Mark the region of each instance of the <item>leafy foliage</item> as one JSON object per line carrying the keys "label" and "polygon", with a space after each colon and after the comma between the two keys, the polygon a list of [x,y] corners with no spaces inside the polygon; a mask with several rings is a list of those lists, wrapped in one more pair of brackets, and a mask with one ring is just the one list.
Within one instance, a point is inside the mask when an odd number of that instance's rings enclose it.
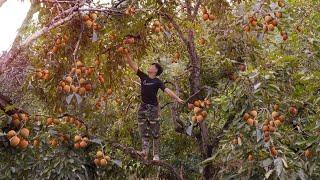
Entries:
{"label": "leafy foliage", "polygon": [[[208,115],[204,122],[208,127],[209,141],[218,146],[213,149],[212,157],[204,160],[198,140],[201,133],[200,123],[192,122],[192,111],[186,107],[179,107],[180,118],[188,128],[186,135],[178,134],[172,126],[172,110],[165,105],[161,113],[161,158],[181,171],[185,179],[197,179],[208,165],[212,165],[217,178],[229,179],[233,178],[272,179],[316,179],[320,177],[319,153],[320,149],[319,128],[320,97],[319,96],[320,66],[319,62],[320,52],[319,2],[315,1],[228,1],[216,0],[203,2],[193,21],[188,14],[188,7],[184,1],[125,1],[115,8],[116,1],[106,6],[98,3],[92,3],[79,12],[72,20],[39,37],[31,47],[25,50],[27,58],[30,62],[29,73],[25,81],[23,98],[14,105],[28,112],[30,116],[23,126],[30,128],[29,147],[23,150],[11,147],[6,137],[8,129],[3,134],[0,157],[0,171],[4,179],[20,177],[42,179],[46,178],[63,179],[76,179],[105,178],[126,179],[130,177],[173,178],[169,171],[145,165],[112,146],[112,142],[118,142],[139,149],[141,145],[137,127],[136,112],[140,103],[137,78],[127,67],[119,48],[123,47],[128,49],[141,68],[146,69],[149,64],[155,61],[160,62],[164,67],[165,71],[161,79],[172,83],[181,89],[180,96],[187,100],[190,90],[189,78],[193,78],[189,70],[192,66],[189,46],[184,43],[178,30],[166,15],[172,15],[182,34],[187,36],[191,29],[195,33],[194,45],[200,60],[200,76],[201,84],[210,87],[211,93],[200,92],[201,100],[206,98],[213,103],[207,110]],[[34,33],[41,27],[49,25],[52,19],[60,14],[60,10],[69,8],[72,4],[62,3],[58,5],[48,2],[39,3],[35,1],[31,7],[38,10],[37,18],[24,29],[24,38]],[[270,140],[266,141],[266,132],[263,128],[268,122],[278,120],[273,117],[273,111],[285,116],[285,120],[275,127],[275,131],[270,133]],[[98,150],[111,157],[106,166],[96,166],[93,161]],[[76,148],[73,139],[76,135],[89,138],[88,145],[83,148]],[[251,124],[243,119],[244,114],[254,110],[258,112]],[[106,15],[104,11],[95,11],[106,7],[121,12],[118,14]],[[2,116],[2,127],[13,121],[14,117]],[[160,105],[172,101],[160,92]],[[266,16],[271,16],[278,23],[273,27],[266,20]],[[231,114],[234,115],[230,126],[225,126]],[[48,118],[56,119],[57,123],[48,123]],[[206,20],[205,14],[212,15],[210,20]],[[196,1],[192,1],[192,8],[196,6]],[[278,111],[274,109],[275,104],[279,105]],[[168,83],[168,87],[176,89]],[[39,140],[39,145],[33,143]],[[72,124],[71,117],[75,119]]]}

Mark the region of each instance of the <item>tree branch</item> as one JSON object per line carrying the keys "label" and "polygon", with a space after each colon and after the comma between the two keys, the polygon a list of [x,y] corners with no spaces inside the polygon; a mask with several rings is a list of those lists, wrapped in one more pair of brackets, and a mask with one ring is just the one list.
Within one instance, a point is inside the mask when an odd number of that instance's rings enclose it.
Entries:
{"label": "tree branch", "polygon": [[206,86],[203,86],[197,91],[186,99],[185,102],[188,102],[198,95],[202,90],[206,89],[207,91],[207,96],[206,97],[210,96],[210,95],[214,89],[212,87],[208,86],[204,85]]}
{"label": "tree branch", "polygon": [[81,32],[80,32],[78,40],[75,46],[75,48],[73,54],[74,62],[76,59],[76,55],[79,48],[81,39],[82,39],[82,35],[84,30],[84,26],[85,25],[81,24]]}
{"label": "tree branch", "polygon": [[12,44],[12,48],[13,47],[19,44],[21,40],[22,35],[20,35],[24,32],[22,32],[28,25],[32,19],[33,15],[38,11],[38,8],[36,8],[37,6],[30,5],[32,6],[30,7],[24,20],[22,23],[22,25],[19,29],[14,41]]}
{"label": "tree branch", "polygon": [[116,3],[113,7],[115,8],[119,6],[121,4],[127,0],[118,0],[120,1]]}
{"label": "tree branch", "polygon": [[179,37],[180,37],[180,38],[185,44],[186,45],[188,44],[188,40],[187,39],[184,35],[180,27],[177,23],[173,18],[173,17],[166,13],[164,13],[160,12],[160,14],[164,16],[170,21],[177,32]]}
{"label": "tree branch", "polygon": [[[69,21],[78,13],[73,13],[63,19],[61,19],[51,25],[44,27],[28,37],[28,38],[19,45],[13,48],[9,51],[7,55],[5,55],[3,61],[2,59],[2,64],[0,68],[0,75],[4,72],[6,68],[15,58],[35,40],[45,33],[46,33],[52,29]],[[70,9],[74,10],[73,11],[77,9],[79,7],[74,7]]]}
{"label": "tree branch", "polygon": [[122,15],[124,14],[120,11],[107,8],[80,8],[79,11],[91,11],[100,12],[104,13],[109,14],[111,13],[116,14],[116,13],[120,15]]}
{"label": "tree branch", "polygon": [[70,3],[74,4],[78,2],[75,0],[76,1],[64,0],[60,0],[50,1],[50,2],[47,0],[40,0],[40,3],[51,3],[55,4],[64,3]]}
{"label": "tree branch", "polygon": [[85,1],[83,0],[79,2],[74,6],[64,11],[54,18],[51,23],[47,26],[44,27],[28,37],[27,37],[25,41],[13,48],[1,59],[2,63],[0,67],[0,75],[3,74],[7,66],[24,50],[29,46],[33,43],[32,42],[44,34],[57,27],[73,19],[73,17],[78,13],[75,11],[99,11],[99,10],[105,13],[111,14],[112,13],[118,13],[120,12],[115,10],[109,9],[100,9],[92,8],[80,9],[85,3]]}
{"label": "tree branch", "polygon": [[195,19],[198,13],[199,8],[202,2],[202,0],[198,0],[196,4],[194,10],[193,15],[192,19],[193,17],[193,21]]}
{"label": "tree branch", "polygon": [[8,0],[0,0],[0,8],[4,3]]}
{"label": "tree branch", "polygon": [[145,165],[153,165],[161,167],[170,171],[170,172],[174,177],[174,178],[179,180],[183,180],[183,179],[179,174],[177,170],[173,166],[166,162],[161,160],[160,161],[148,160],[144,160],[143,157],[141,157],[133,147],[127,147],[124,145],[114,142],[106,142],[108,143],[113,147],[120,150],[131,157],[132,158],[137,160],[141,162]]}
{"label": "tree branch", "polygon": [[192,9],[190,0],[185,0],[185,2],[187,10],[188,16],[190,19],[191,21],[192,17],[192,10],[190,9]]}

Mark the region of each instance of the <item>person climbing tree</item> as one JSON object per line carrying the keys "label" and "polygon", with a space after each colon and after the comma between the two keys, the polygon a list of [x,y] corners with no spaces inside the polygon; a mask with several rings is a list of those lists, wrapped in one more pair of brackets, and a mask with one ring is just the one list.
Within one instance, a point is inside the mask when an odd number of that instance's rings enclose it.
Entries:
{"label": "person climbing tree", "polygon": [[156,63],[152,63],[147,71],[148,74],[146,74],[140,70],[138,66],[132,59],[129,53],[125,53],[125,57],[129,65],[139,77],[141,81],[141,102],[140,107],[138,111],[138,123],[139,131],[142,141],[142,151],[139,151],[139,155],[141,155],[146,161],[148,156],[149,150],[149,139],[152,138],[153,142],[153,160],[159,160],[159,148],[160,142],[159,137],[160,133],[159,112],[160,111],[159,104],[157,99],[157,95],[158,89],[160,89],[181,104],[185,102],[177,96],[173,91],[166,87],[162,81],[156,77],[163,73],[163,69],[160,64]]}

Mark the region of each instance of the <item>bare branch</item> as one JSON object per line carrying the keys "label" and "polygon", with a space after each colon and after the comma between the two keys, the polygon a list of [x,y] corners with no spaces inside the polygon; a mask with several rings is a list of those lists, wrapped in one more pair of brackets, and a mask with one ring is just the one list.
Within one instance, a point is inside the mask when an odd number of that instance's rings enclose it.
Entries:
{"label": "bare branch", "polygon": [[6,55],[1,58],[0,75],[3,74],[7,66],[23,51],[29,46],[33,43],[32,42],[44,34],[57,27],[68,22],[73,19],[73,18],[80,10],[83,11],[100,11],[109,14],[121,13],[120,12],[115,10],[109,9],[88,8],[84,9],[78,9],[81,7],[85,4],[84,0],[80,1],[76,1],[78,2],[78,4],[64,11],[54,18],[51,23],[47,26],[44,27],[33,34],[26,38],[26,40],[10,50]]}
{"label": "bare branch", "polygon": [[52,29],[57,27],[71,20],[77,13],[73,12],[78,8],[78,6],[68,9],[71,11],[71,9],[73,13],[72,13],[68,16],[64,18],[59,20],[48,26],[44,27],[28,37],[28,38],[15,48],[11,49],[5,57],[0,68],[0,74],[2,74],[5,70],[5,69],[18,55],[19,54],[25,49],[35,40]]}
{"label": "bare branch", "polygon": [[185,0],[186,7],[187,9],[188,16],[191,20],[192,18],[192,10],[190,9],[192,9],[190,0]]}
{"label": "bare branch", "polygon": [[116,3],[113,7],[115,7],[115,8],[119,6],[121,4],[127,0],[118,0],[120,1]]}
{"label": "bare branch", "polygon": [[38,38],[42,35],[46,33],[52,29],[69,21],[77,14],[75,13],[74,13],[70,15],[63,19],[62,19],[59,21],[48,27],[45,27],[41,29],[32,35],[28,37],[25,41],[21,43],[20,48],[24,48],[26,47],[32,42]]}
{"label": "bare branch", "polygon": [[83,35],[84,27],[82,23],[81,25],[81,31],[79,35],[79,37],[74,50],[73,55],[74,61],[76,59],[76,55],[79,48],[80,42],[82,38],[82,33]]}
{"label": "bare branch", "polygon": [[141,162],[145,165],[153,165],[161,167],[166,169],[169,170],[174,177],[175,179],[179,180],[183,180],[183,179],[179,174],[179,173],[173,166],[168,163],[164,161],[144,160],[143,157],[141,157],[133,147],[127,147],[124,145],[118,143],[112,142],[108,142],[111,146],[115,148],[120,150],[131,157],[132,158],[137,160]]}
{"label": "bare branch", "polygon": [[8,0],[0,0],[0,8],[4,3]]}
{"label": "bare branch", "polygon": [[173,26],[177,32],[179,37],[180,37],[180,38],[185,44],[186,45],[188,44],[188,40],[187,39],[184,35],[180,27],[177,23],[173,18],[173,17],[166,13],[164,13],[160,12],[160,14],[166,17],[173,25]]}
{"label": "bare branch", "polygon": [[60,0],[50,1],[50,2],[46,0],[40,0],[40,3],[50,3],[54,4],[65,3],[74,4],[78,2],[77,0],[72,1],[68,0]]}
{"label": "bare branch", "polygon": [[203,0],[198,0],[195,6],[193,14],[193,19],[195,19],[198,13],[200,5],[201,5],[202,1]]}
{"label": "bare branch", "polygon": [[123,13],[121,11],[113,9],[107,8],[80,8],[79,11],[93,11],[105,13],[109,14],[111,13],[116,14],[123,15]]}
{"label": "bare branch", "polygon": [[201,91],[205,89],[207,92],[207,93],[206,97],[210,96],[210,95],[214,89],[212,87],[208,86],[202,86],[200,89],[193,94],[187,98],[188,99],[184,101],[188,102],[198,95]]}

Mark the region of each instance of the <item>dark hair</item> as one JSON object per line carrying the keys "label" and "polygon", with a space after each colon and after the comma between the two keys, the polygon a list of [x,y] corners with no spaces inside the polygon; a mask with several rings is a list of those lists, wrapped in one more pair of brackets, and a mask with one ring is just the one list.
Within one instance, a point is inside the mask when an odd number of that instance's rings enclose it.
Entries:
{"label": "dark hair", "polygon": [[155,65],[156,69],[157,67],[157,72],[156,76],[159,76],[163,71],[163,70],[162,66],[158,63],[153,63],[150,65]]}

